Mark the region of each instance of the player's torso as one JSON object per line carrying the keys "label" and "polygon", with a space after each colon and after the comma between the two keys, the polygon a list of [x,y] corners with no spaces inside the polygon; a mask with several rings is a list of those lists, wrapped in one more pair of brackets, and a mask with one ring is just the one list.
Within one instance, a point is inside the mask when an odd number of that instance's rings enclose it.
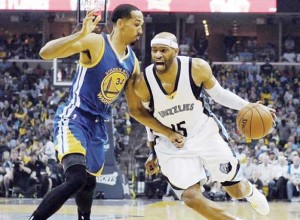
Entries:
{"label": "player's torso", "polygon": [[174,93],[168,95],[165,91],[161,83],[160,83],[153,70],[153,65],[149,66],[146,70],[146,79],[148,84],[151,89],[151,94],[153,102],[152,110],[155,118],[159,120],[162,124],[175,130],[181,133],[186,136],[193,130],[195,126],[203,121],[208,116],[203,113],[203,107],[202,102],[198,98],[201,92],[201,88],[197,88],[198,92],[193,91],[192,87],[191,70],[191,59],[188,57],[179,56],[177,62],[178,60],[178,73],[175,84]]}
{"label": "player's torso", "polygon": [[72,88],[70,92],[70,96],[68,102],[83,110],[91,113],[95,115],[100,115],[103,117],[107,118],[110,110],[110,104],[115,101],[123,89],[128,79],[133,73],[135,66],[135,56],[132,50],[128,47],[127,55],[120,60],[108,37],[103,34],[104,42],[104,46],[100,54],[96,65],[91,66],[80,64],[78,65],[77,72],[73,81]]}

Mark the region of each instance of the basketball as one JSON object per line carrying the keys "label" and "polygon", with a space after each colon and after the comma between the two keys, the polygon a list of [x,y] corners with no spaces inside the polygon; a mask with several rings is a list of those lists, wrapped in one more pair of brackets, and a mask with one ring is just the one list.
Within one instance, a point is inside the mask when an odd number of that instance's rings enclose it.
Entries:
{"label": "basketball", "polygon": [[271,114],[267,107],[263,105],[256,103],[250,103],[250,104],[241,109],[238,113],[236,120],[238,130],[247,137],[253,139],[259,139],[267,135],[270,131],[272,127],[273,123],[273,119]]}

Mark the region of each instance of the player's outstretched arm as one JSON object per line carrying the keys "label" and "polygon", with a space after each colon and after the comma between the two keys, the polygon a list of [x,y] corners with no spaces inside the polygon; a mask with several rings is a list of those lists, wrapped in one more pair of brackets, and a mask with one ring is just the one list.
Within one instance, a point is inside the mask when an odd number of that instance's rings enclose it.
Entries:
{"label": "player's outstretched arm", "polygon": [[60,38],[50,41],[43,47],[41,49],[39,53],[42,58],[45,59],[64,58],[83,51],[88,50],[93,50],[94,45],[93,43],[97,42],[96,34],[90,34],[95,28],[101,19],[101,16],[99,16],[94,20],[95,16],[94,15],[94,11],[89,11],[83,21],[82,27],[80,31],[68,36]]}
{"label": "player's outstretched arm", "polygon": [[[162,124],[156,119],[153,116],[142,104],[142,102],[146,102],[150,100],[150,95],[145,82],[142,74],[134,74],[127,82],[125,90],[126,99],[127,101],[130,115],[142,124],[165,136],[177,147],[182,147],[184,143],[184,137],[180,134],[175,132],[171,129],[167,127]],[[147,98],[147,92],[149,96]]]}
{"label": "player's outstretched arm", "polygon": [[228,90],[223,88],[212,74],[212,71],[208,63],[203,60],[199,59],[193,59],[192,74],[194,80],[197,86],[202,84],[206,92],[210,95],[213,100],[222,105],[232,109],[239,110],[248,104],[249,104],[249,102],[243,99],[232,92]]}

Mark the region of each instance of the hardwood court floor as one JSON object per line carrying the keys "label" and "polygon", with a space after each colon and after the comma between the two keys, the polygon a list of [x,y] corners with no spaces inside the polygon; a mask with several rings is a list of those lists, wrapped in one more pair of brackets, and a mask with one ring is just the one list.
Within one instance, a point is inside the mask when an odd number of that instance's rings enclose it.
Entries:
{"label": "hardwood court floor", "polygon": [[[139,199],[135,200],[95,200],[94,202],[92,220],[203,220],[205,219],[178,201],[145,200]],[[219,204],[230,212],[245,220],[300,220],[300,203],[298,202],[289,203],[281,202],[276,202],[270,203],[271,213],[267,216],[260,216],[253,210],[247,202],[223,202]],[[40,199],[10,199],[0,198],[0,220],[27,220],[31,214],[40,202]],[[73,198],[71,199],[49,220],[77,220],[76,209]]]}

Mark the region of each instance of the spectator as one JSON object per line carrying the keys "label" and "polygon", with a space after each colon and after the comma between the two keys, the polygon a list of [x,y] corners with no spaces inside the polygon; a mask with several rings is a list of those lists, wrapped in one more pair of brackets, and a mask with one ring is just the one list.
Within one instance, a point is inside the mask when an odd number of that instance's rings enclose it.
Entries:
{"label": "spectator", "polygon": [[272,96],[268,88],[266,87],[264,87],[260,95],[260,99],[264,105],[268,106],[268,105],[273,103]]}
{"label": "spectator", "polygon": [[299,156],[295,156],[293,159],[293,163],[288,167],[288,176],[287,189],[287,193],[288,201],[292,201],[293,194],[294,195],[298,194],[299,197],[300,181],[300,160]]}
{"label": "spectator", "polygon": [[263,185],[265,188],[266,196],[268,196],[268,199],[271,200],[273,199],[271,193],[275,185],[274,176],[274,165],[270,164],[269,157],[268,155],[264,154],[262,157],[262,164],[259,164],[257,168],[258,171],[259,169],[260,175],[259,177],[263,183]]}
{"label": "spectator", "polygon": [[45,156],[47,156],[48,160],[48,163],[51,168],[53,164],[57,162],[56,157],[56,153],[54,144],[52,140],[51,139],[50,134],[47,139],[46,138],[45,143],[43,147],[42,146],[42,151]]}
{"label": "spectator", "polygon": [[12,195],[13,197],[20,196],[30,197],[33,195],[33,191],[29,184],[30,178],[31,169],[24,164],[24,162],[18,159],[19,160],[14,161],[13,164],[13,170],[12,175],[13,173],[12,179],[13,177],[12,191]]}
{"label": "spectator", "polygon": [[274,139],[273,138],[269,141],[268,146],[269,151],[274,153],[276,158],[278,158],[279,149],[276,147],[276,143]]}
{"label": "spectator", "polygon": [[237,148],[239,150],[236,152],[236,156],[240,162],[240,163],[242,166],[246,164],[247,158],[246,154],[244,152],[244,146],[241,144],[239,144]]}
{"label": "spectator", "polygon": [[257,170],[257,166],[253,163],[253,158],[251,157],[247,157],[246,164],[242,167],[244,176],[245,176],[245,178],[249,180],[252,176],[253,171],[256,170]]}
{"label": "spectator", "polygon": [[273,196],[281,200],[285,198],[286,194],[286,187],[288,175],[287,177],[288,169],[288,167],[286,158],[283,156],[279,156],[278,160],[278,164],[274,167],[275,172],[275,176],[274,179],[276,183],[275,187],[273,189]]}
{"label": "spectator", "polygon": [[5,197],[10,197],[11,195],[11,189],[13,181],[13,169],[14,165],[13,164],[18,161],[18,151],[16,149],[12,149],[14,150],[11,150],[10,160],[8,162],[7,160],[6,173],[4,176],[4,180],[3,178],[4,183],[5,193]]}
{"label": "spectator", "polygon": [[263,187],[264,186],[262,181],[259,177],[259,172],[257,170],[253,170],[252,173],[252,175],[250,179],[248,179],[249,181],[250,182],[262,193],[264,194]]}
{"label": "spectator", "polygon": [[278,164],[278,161],[276,157],[274,152],[270,151],[269,150],[269,154],[270,162],[269,163],[275,166],[276,165]]}
{"label": "spectator", "polygon": [[52,180],[49,177],[50,172],[50,168],[47,165],[47,161],[45,161],[45,159],[47,160],[49,159],[44,157],[44,158],[44,163],[37,158],[37,156],[35,152],[31,152],[30,155],[30,160],[27,164],[27,167],[29,167],[31,171],[30,176],[30,181],[31,187],[35,189],[37,193],[37,197],[41,198],[42,197],[49,191],[49,186],[52,185],[50,181]]}
{"label": "spectator", "polygon": [[271,59],[267,58],[266,57],[265,62],[262,66],[261,64],[260,70],[260,74],[261,73],[263,77],[270,77],[273,72],[273,66],[274,65],[270,64],[270,60]]}
{"label": "spectator", "polygon": [[295,47],[295,40],[291,37],[293,36],[288,35],[284,41],[284,50],[288,52],[290,52],[294,51]]}
{"label": "spectator", "polygon": [[189,56],[190,54],[190,49],[191,51],[190,46],[187,41],[188,40],[182,40],[181,44],[179,46],[179,54],[183,56]]}
{"label": "spectator", "polygon": [[2,58],[2,62],[0,64],[0,73],[4,74],[4,73],[8,71],[11,66],[11,65],[12,64],[8,63],[6,58]]}
{"label": "spectator", "polygon": [[279,140],[280,149],[282,149],[285,145],[286,144],[288,139],[291,134],[291,130],[289,126],[287,125],[286,120],[287,119],[282,119],[280,124],[277,125],[277,129],[279,134],[280,142]]}
{"label": "spectator", "polygon": [[5,192],[4,183],[4,177],[7,172],[9,172],[10,168],[11,166],[12,168],[12,165],[10,161],[10,155],[9,151],[5,151],[5,153],[4,151],[1,158],[0,167],[0,193]]}

